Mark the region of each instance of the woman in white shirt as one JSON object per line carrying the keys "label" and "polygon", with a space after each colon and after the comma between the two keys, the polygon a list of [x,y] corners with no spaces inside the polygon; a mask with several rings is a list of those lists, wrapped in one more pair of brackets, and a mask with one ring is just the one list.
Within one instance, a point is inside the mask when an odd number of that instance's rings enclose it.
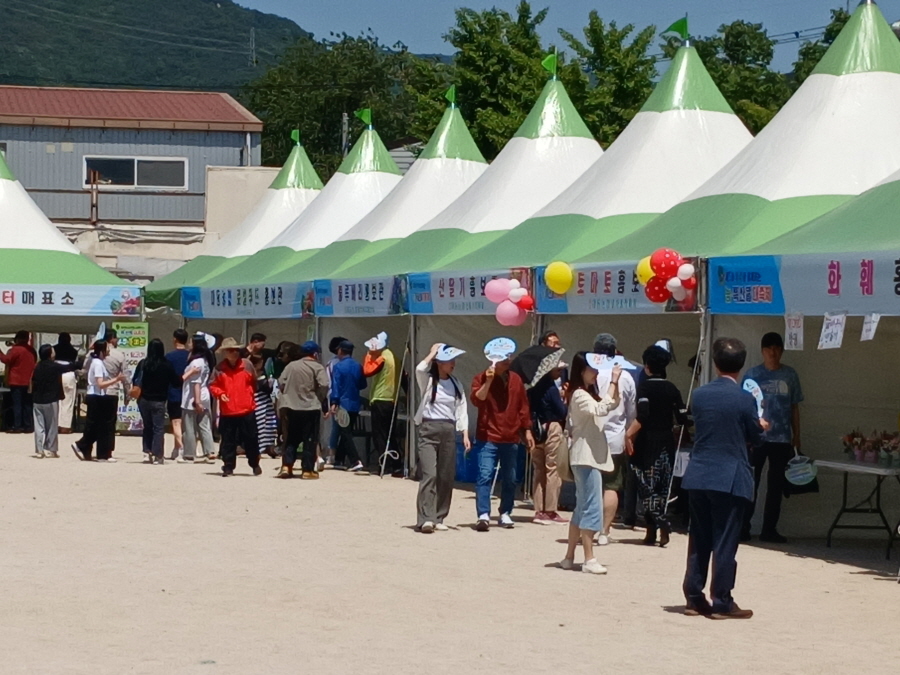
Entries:
{"label": "woman in white shirt", "polygon": [[74,453],[81,461],[91,461],[94,443],[97,447],[96,460],[102,462],[116,462],[111,456],[116,417],[108,415],[109,406],[118,402],[117,393],[113,402],[113,395],[107,395],[107,390],[114,385],[127,380],[127,376],[124,372],[111,379],[103,361],[109,352],[106,340],[99,340],[95,343],[87,375],[88,386],[86,399],[87,409],[85,430],[82,438],[71,446]]}
{"label": "woman in white shirt", "polygon": [[[177,458],[178,463],[206,463],[216,458],[212,430],[211,403],[209,388],[210,379],[215,362],[205,334],[196,334],[192,341],[192,349],[183,378],[182,398],[183,457]],[[202,452],[197,455],[197,444],[198,434],[202,445]]]}
{"label": "woman in white shirt", "polygon": [[464,351],[439,342],[433,346],[429,354],[416,368],[416,380],[422,398],[415,417],[415,424],[419,427],[418,444],[420,481],[417,499],[417,530],[423,533],[431,533],[436,530],[445,531],[449,529],[443,522],[449,513],[455,476],[457,433],[462,433],[463,444],[467,453],[471,447],[468,430],[468,419],[466,394],[458,379],[452,375],[457,359]]}
{"label": "woman in white shirt", "polygon": [[566,431],[570,437],[569,460],[576,487],[576,507],[570,523],[567,554],[560,564],[563,569],[573,569],[575,552],[580,541],[584,549],[585,562],[581,570],[586,573],[605,574],[608,570],[595,559],[593,551],[593,536],[603,529],[602,505],[603,499],[601,471],[612,471],[613,465],[604,430],[606,418],[617,406],[619,401],[618,384],[622,369],[618,365],[612,369],[608,390],[601,399],[595,393],[598,371],[604,368],[604,356],[579,352],[573,360],[569,381],[568,398],[569,411]]}

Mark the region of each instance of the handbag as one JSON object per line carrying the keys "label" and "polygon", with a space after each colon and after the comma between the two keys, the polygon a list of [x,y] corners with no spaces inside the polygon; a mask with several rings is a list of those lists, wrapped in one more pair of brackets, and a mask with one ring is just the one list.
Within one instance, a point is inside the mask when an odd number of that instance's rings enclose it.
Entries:
{"label": "handbag", "polygon": [[542,423],[536,413],[532,412],[531,418],[532,426],[532,434],[535,444],[541,444],[546,443],[549,432],[549,423]]}
{"label": "handbag", "polygon": [[[564,434],[563,442],[561,443],[557,453],[557,473],[561,480],[565,482],[574,482],[574,476],[571,469],[570,458],[571,435],[567,430]],[[571,427],[567,424],[567,429]]]}
{"label": "handbag", "polygon": [[801,454],[795,449],[795,455],[788,463],[785,473],[785,478],[783,491],[784,497],[788,498],[792,495],[814,493],[819,493],[819,486],[817,478],[817,468],[813,460]]}

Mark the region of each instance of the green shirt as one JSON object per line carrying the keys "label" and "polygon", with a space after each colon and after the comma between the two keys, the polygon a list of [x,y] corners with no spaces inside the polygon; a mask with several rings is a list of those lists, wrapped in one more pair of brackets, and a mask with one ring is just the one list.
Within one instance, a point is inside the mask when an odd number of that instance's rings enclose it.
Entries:
{"label": "green shirt", "polygon": [[384,365],[379,372],[372,376],[370,387],[370,401],[389,401],[393,402],[395,396],[397,383],[397,377],[395,357],[389,349],[384,349],[381,355],[384,361]]}

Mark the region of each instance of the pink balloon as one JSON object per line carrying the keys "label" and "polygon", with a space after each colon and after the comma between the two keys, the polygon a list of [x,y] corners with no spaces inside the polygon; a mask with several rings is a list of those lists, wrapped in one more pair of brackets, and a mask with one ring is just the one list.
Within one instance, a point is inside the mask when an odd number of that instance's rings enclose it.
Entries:
{"label": "pink balloon", "polygon": [[495,313],[495,317],[500,324],[504,326],[518,326],[523,324],[527,317],[527,312],[519,307],[514,303],[509,300],[505,300],[498,305]]}
{"label": "pink balloon", "polygon": [[488,282],[485,287],[485,296],[492,302],[496,304],[502,303],[507,299],[511,289],[510,279],[494,279]]}

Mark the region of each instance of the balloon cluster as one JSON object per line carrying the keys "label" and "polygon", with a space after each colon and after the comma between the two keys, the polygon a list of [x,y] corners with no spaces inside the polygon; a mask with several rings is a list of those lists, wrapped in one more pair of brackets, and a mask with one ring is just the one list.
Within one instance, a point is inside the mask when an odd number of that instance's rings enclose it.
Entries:
{"label": "balloon cluster", "polygon": [[515,279],[498,278],[488,282],[485,287],[485,296],[492,302],[498,305],[495,314],[497,321],[503,326],[518,326],[524,323],[527,317],[527,311],[534,311],[535,301],[528,293],[528,289],[522,288],[519,281]]}
{"label": "balloon cluster", "polygon": [[636,273],[639,282],[645,286],[645,294],[652,303],[665,303],[671,298],[677,301],[682,301],[687,298],[689,291],[693,291],[697,285],[695,265],[685,261],[679,253],[671,249],[662,248],[640,261],[637,266]]}

